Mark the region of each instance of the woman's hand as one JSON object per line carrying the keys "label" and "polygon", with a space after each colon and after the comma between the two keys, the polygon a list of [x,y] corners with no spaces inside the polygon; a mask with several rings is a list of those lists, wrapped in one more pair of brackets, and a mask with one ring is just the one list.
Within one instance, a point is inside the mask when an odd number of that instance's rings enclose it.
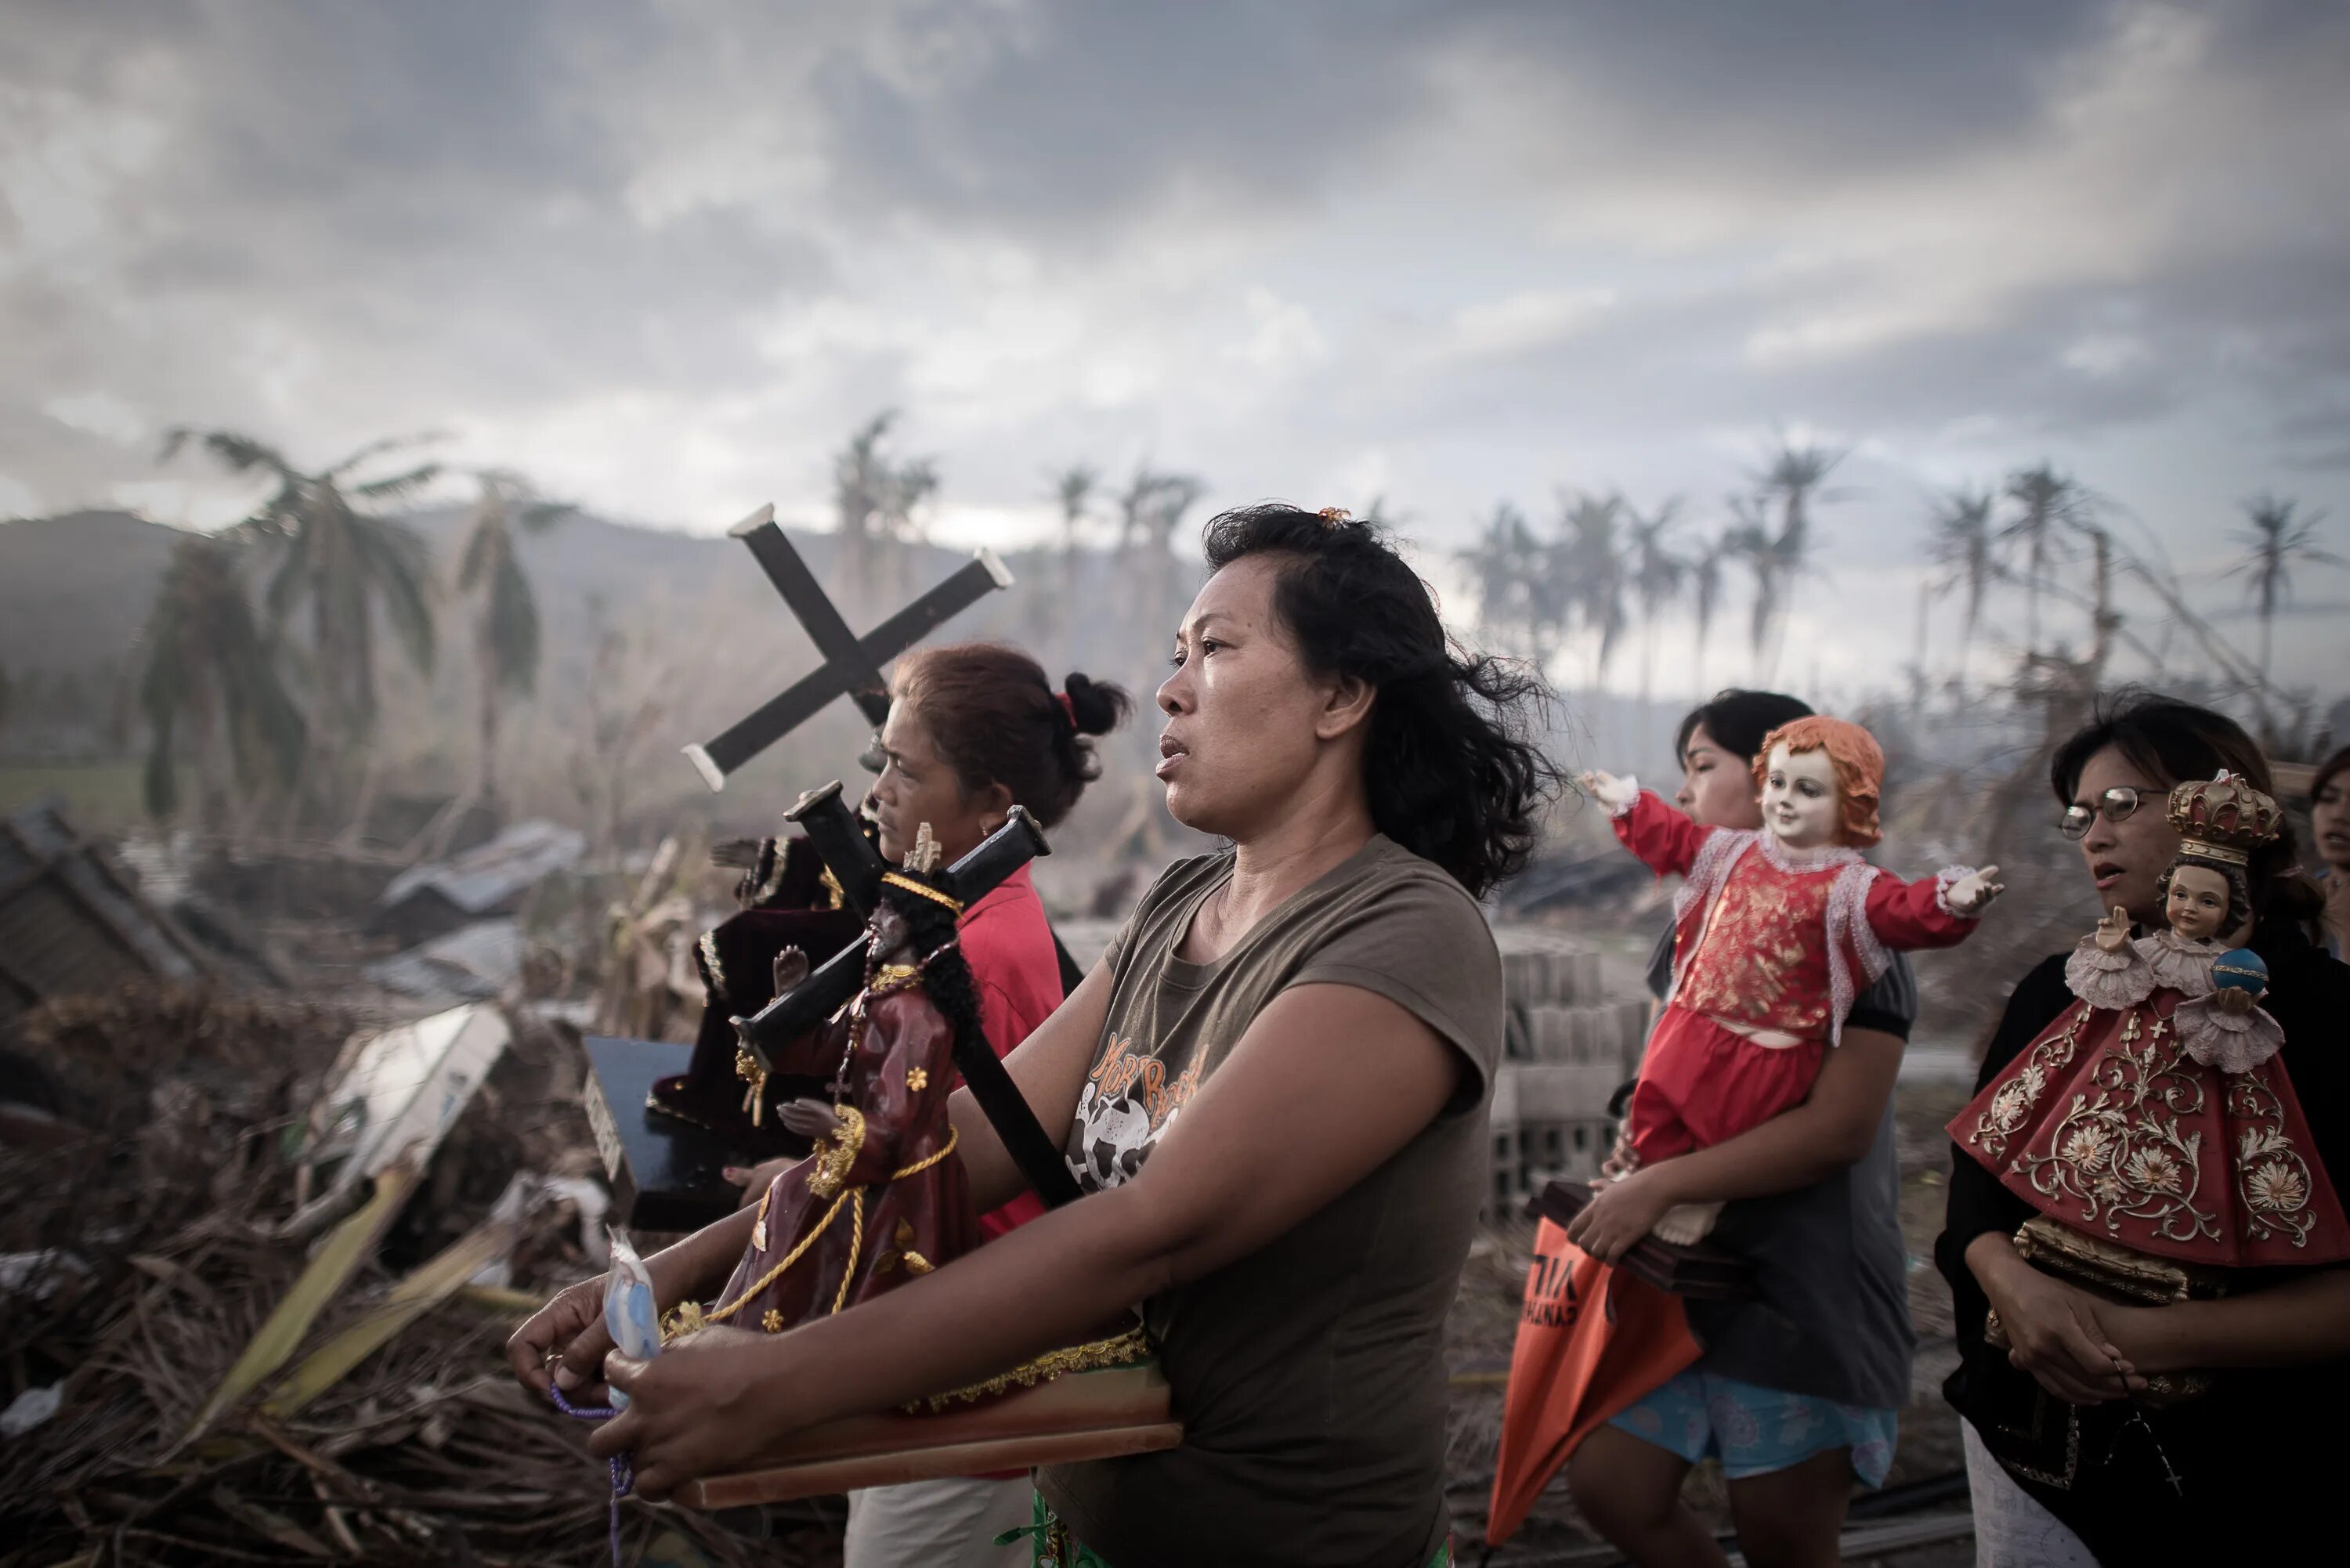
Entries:
{"label": "woman's hand", "polygon": [[1662,1166],[1636,1171],[1617,1180],[1594,1183],[1595,1194],[1591,1202],[1569,1222],[1567,1238],[1597,1261],[1613,1264],[1649,1232],[1665,1211],[1680,1200],[1661,1179]]}
{"label": "woman's hand", "polygon": [[598,1428],[590,1438],[590,1450],[600,1459],[625,1452],[631,1457],[636,1494],[660,1502],[680,1486],[702,1477],[754,1467],[762,1449],[793,1428],[788,1402],[744,1359],[772,1343],[764,1334],[721,1324],[705,1327],[681,1337],[650,1361],[613,1353],[605,1365],[611,1386],[628,1395],[628,1409]]}
{"label": "woman's hand", "polygon": [[567,1397],[593,1404],[600,1399],[603,1361],[613,1347],[601,1318],[606,1277],[601,1275],[566,1287],[514,1333],[506,1345],[511,1368],[519,1382],[541,1400],[547,1398],[551,1381],[562,1388]]}
{"label": "woman's hand", "polygon": [[2116,906],[2097,924],[2095,935],[2095,945],[2106,954],[2118,954],[2128,945],[2131,921],[2126,909]]}
{"label": "woman's hand", "polygon": [[1967,1260],[2006,1332],[2011,1364],[2030,1374],[2051,1396],[2074,1405],[2098,1405],[2142,1389],[2146,1381],[2104,1326],[2103,1314],[2113,1310],[2107,1303],[2035,1270],[2016,1252],[2010,1239],[1995,1234],[1980,1237],[1968,1248]]}

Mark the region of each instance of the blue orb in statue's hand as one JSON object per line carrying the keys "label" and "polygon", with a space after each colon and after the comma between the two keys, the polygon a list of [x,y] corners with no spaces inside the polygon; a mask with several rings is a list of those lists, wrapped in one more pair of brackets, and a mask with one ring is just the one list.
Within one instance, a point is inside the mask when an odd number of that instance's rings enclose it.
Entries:
{"label": "blue orb in statue's hand", "polygon": [[2259,995],[2267,990],[2269,971],[2264,961],[2257,954],[2247,949],[2238,949],[2223,953],[2214,961],[2212,976],[2215,986],[2223,989],[2239,989]]}

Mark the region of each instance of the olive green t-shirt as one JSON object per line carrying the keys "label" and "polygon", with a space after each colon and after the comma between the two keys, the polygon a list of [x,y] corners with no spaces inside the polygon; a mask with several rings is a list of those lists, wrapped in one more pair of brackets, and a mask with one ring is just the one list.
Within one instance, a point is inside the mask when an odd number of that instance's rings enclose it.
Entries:
{"label": "olive green t-shirt", "polygon": [[[1505,1023],[1501,965],[1489,926],[1467,891],[1436,866],[1380,836],[1275,909],[1211,964],[1174,956],[1201,901],[1231,877],[1230,853],[1178,862],[1153,885],[1105,955],[1115,982],[1106,1027],[1065,1153],[1083,1189],[1092,1193],[1132,1179],[1201,1084],[1215,1073],[1259,1012],[1288,986],[1324,983],[1360,987],[1399,1003],[1453,1046],[1465,1064],[1453,1101],[1399,1152],[1319,1211],[1255,1252],[1143,1303],[1187,1435],[1173,1451],[1045,1469],[1038,1487],[1076,1537],[1117,1568],[1187,1568],[1262,1563],[1289,1568],[1421,1568],[1450,1528],[1442,1490],[1449,1386],[1441,1335],[1489,1173],[1487,1108]],[[1294,1107],[1301,1119],[1321,1114],[1309,1099]]]}

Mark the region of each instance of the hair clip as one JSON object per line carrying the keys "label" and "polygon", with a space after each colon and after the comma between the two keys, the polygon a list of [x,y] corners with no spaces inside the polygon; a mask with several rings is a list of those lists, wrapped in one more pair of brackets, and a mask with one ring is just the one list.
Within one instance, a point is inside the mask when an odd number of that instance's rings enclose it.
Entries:
{"label": "hair clip", "polygon": [[1332,506],[1321,509],[1317,514],[1325,523],[1326,526],[1334,526],[1351,520],[1351,514],[1347,508]]}

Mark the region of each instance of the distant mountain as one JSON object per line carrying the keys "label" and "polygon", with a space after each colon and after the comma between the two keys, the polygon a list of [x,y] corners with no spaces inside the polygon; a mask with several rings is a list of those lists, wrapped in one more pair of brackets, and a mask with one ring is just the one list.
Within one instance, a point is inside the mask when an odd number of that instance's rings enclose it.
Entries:
{"label": "distant mountain", "polygon": [[146,613],[180,531],[119,511],[88,511],[0,524],[0,664],[16,679],[30,671],[88,676],[120,664]]}

